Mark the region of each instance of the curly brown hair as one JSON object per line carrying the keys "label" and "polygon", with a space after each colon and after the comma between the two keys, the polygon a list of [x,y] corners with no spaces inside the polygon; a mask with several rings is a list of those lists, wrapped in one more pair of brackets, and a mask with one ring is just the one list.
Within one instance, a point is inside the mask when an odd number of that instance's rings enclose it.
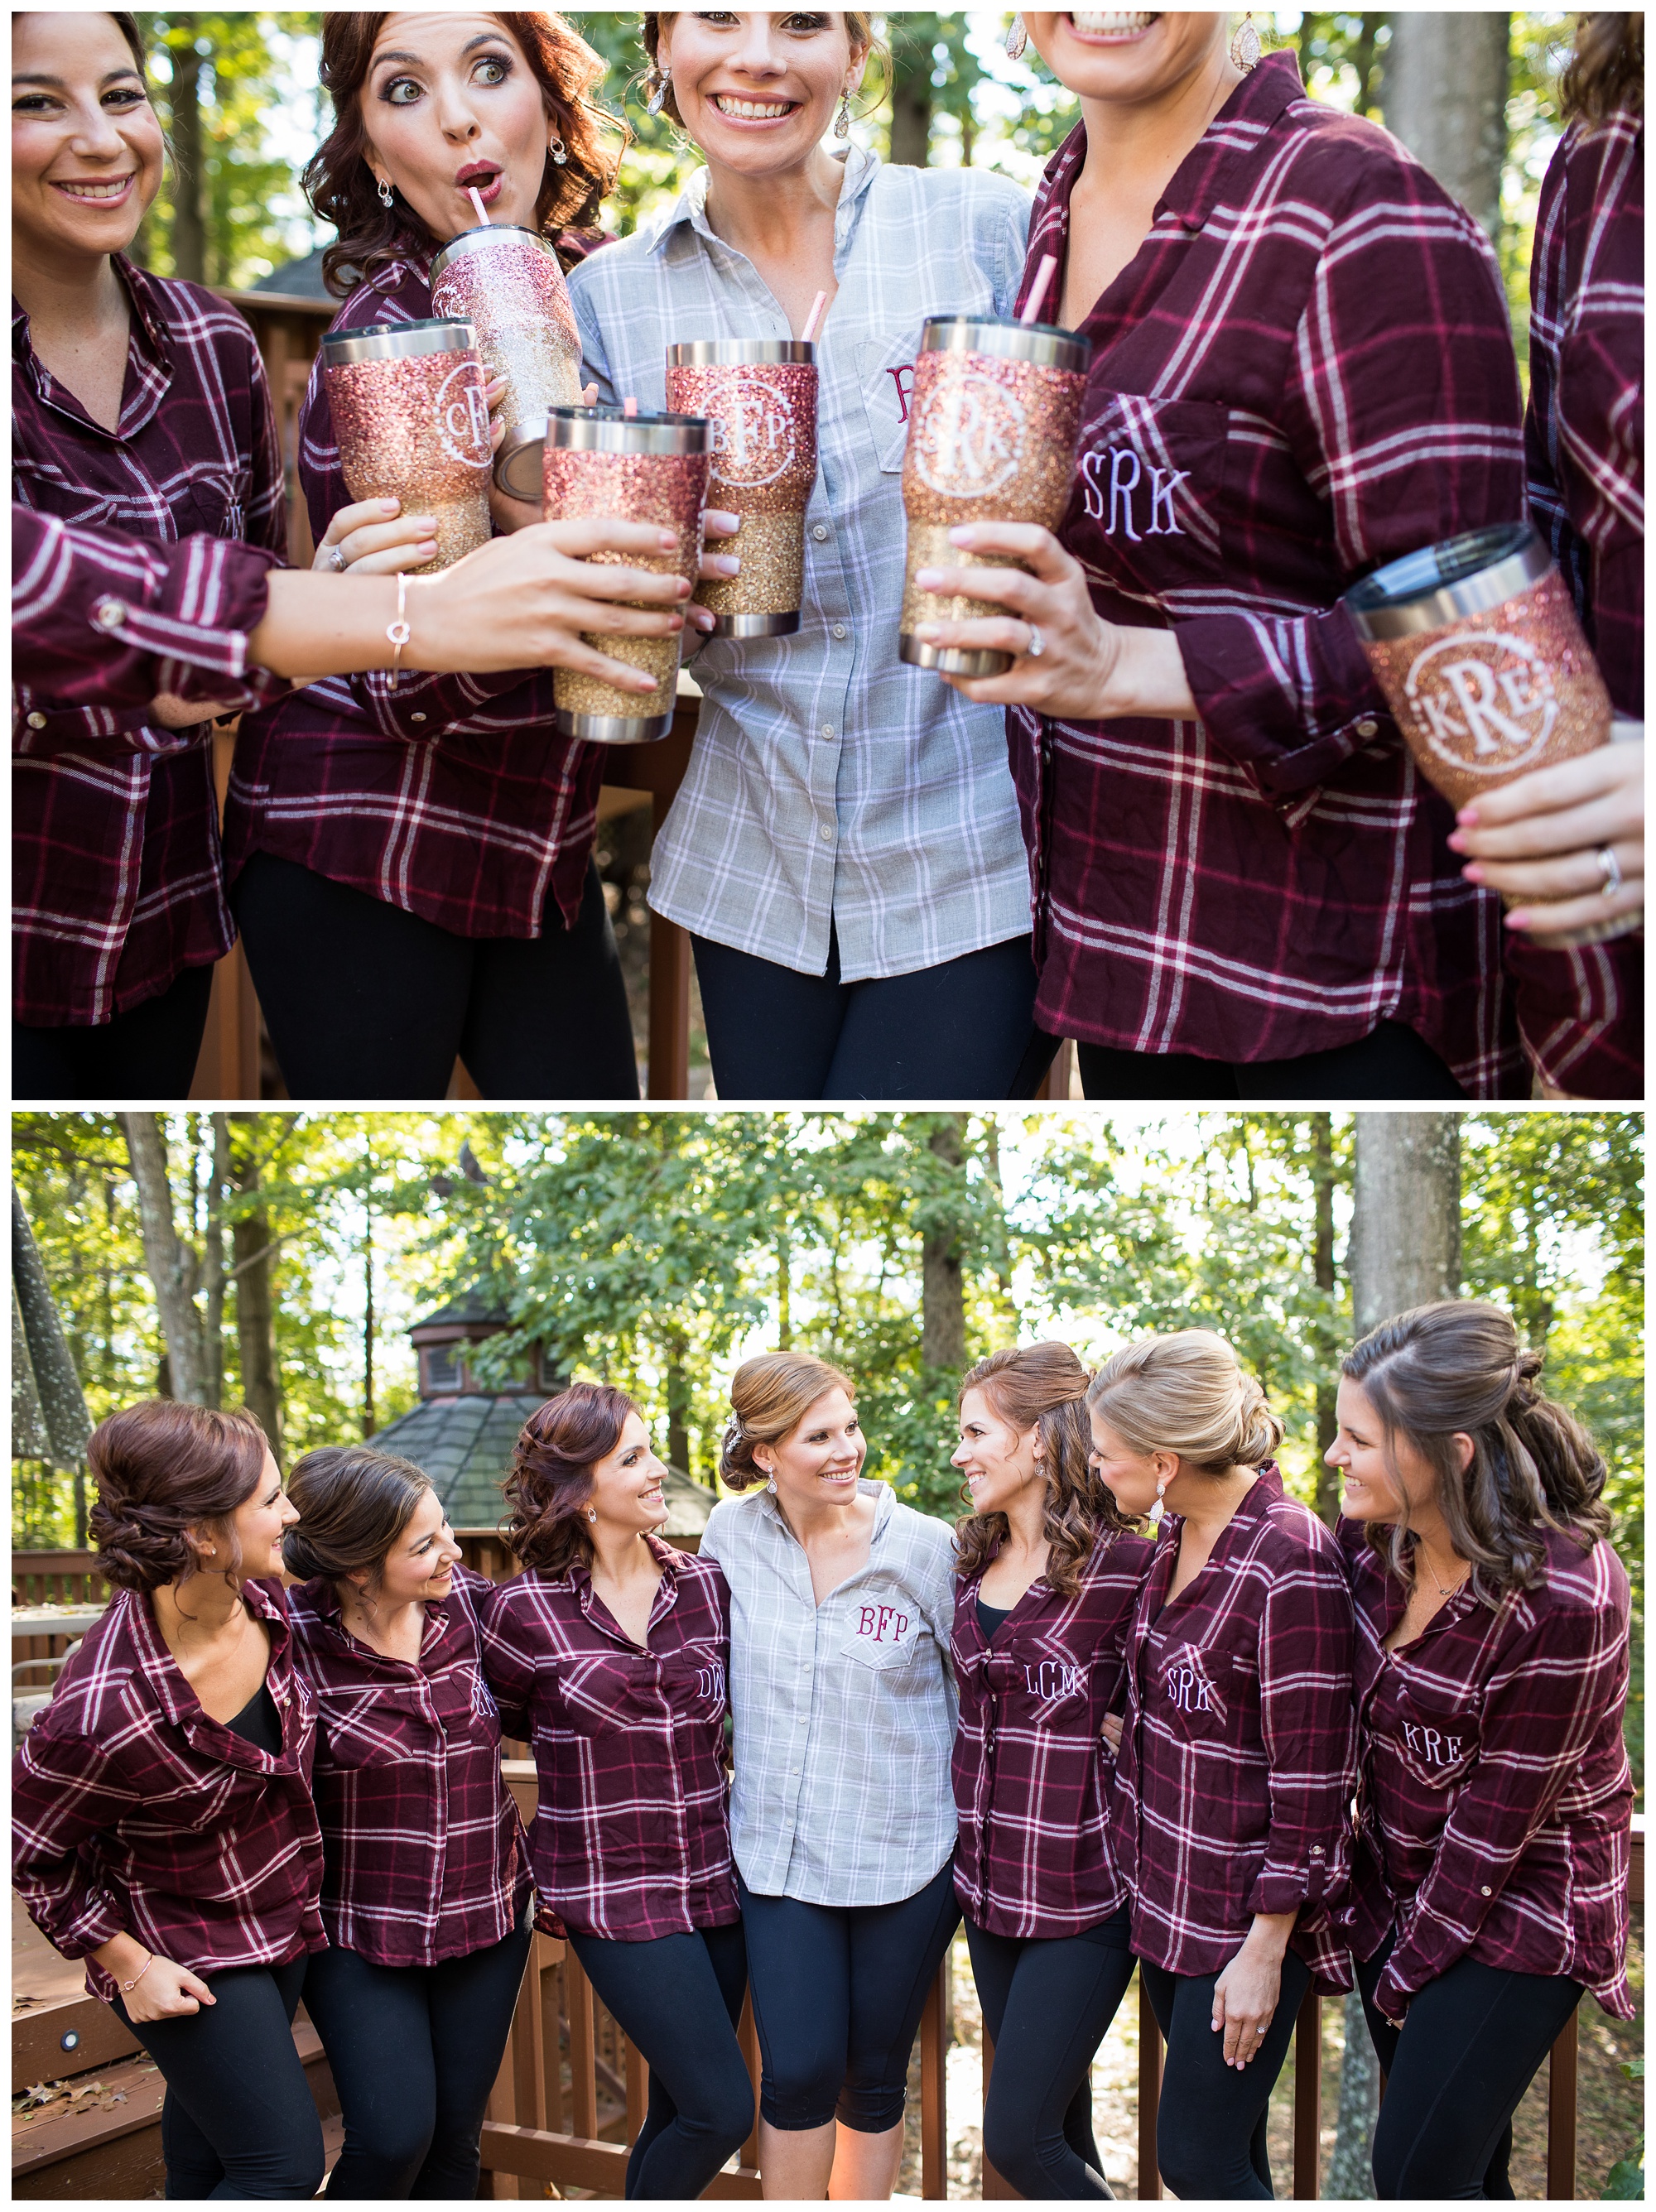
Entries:
{"label": "curly brown hair", "polygon": [[618,1445],[628,1416],[639,1409],[624,1392],[606,1384],[575,1382],[539,1407],[521,1429],[503,1488],[508,1510],[499,1532],[524,1566],[557,1578],[578,1564],[590,1567],[594,1553],[583,1512],[593,1490],[592,1468]]}
{"label": "curly brown hair", "polygon": [[[323,13],[321,80],[334,102],[335,125],[303,170],[301,182],[312,210],[340,234],[323,254],[324,281],[330,291],[342,298],[414,243],[431,247],[438,244],[399,194],[389,210],[382,205],[364,154],[367,135],[360,100],[377,39],[388,12],[331,9]],[[548,116],[563,143],[568,159],[561,167],[546,155],[533,226],[554,242],[561,232],[590,227],[613,182],[628,131],[591,97],[607,66],[560,15],[549,13],[507,12],[494,16],[516,42],[542,88]],[[581,257],[578,249],[559,251],[566,267]]]}
{"label": "curly brown hair", "polygon": [[[1535,1387],[1543,1355],[1520,1345],[1512,1318],[1489,1303],[1470,1300],[1437,1302],[1394,1316],[1366,1335],[1342,1360],[1341,1373],[1362,1388],[1391,1446],[1403,1437],[1435,1473],[1435,1499],[1457,1553],[1471,1562],[1473,1590],[1491,1608],[1511,1589],[1529,1588],[1545,1572],[1544,1528],[1563,1533],[1586,1550],[1610,1532],[1611,1516],[1601,1499],[1608,1470],[1590,1437],[1572,1414]],[[1412,1586],[1414,1545],[1406,1524],[1369,1523],[1368,1542],[1401,1582]],[[1470,1436],[1474,1453],[1464,1472],[1452,1439],[1458,1432]]]}
{"label": "curly brown hair", "polygon": [[[1081,1571],[1102,1534],[1133,1527],[1091,1466],[1092,1439],[1087,1407],[1090,1373],[1068,1346],[1051,1341],[998,1352],[978,1363],[962,1378],[959,1402],[970,1389],[981,1389],[997,1414],[1020,1433],[1038,1428],[1048,1485],[1044,1533],[1050,1548],[1045,1578],[1064,1597],[1077,1595]],[[1010,1534],[1005,1513],[970,1514],[957,1523],[956,1573],[965,1580],[987,1568]]]}
{"label": "curly brown hair", "polygon": [[229,1516],[255,1492],[264,1470],[268,1441],[255,1413],[247,1408],[224,1413],[186,1401],[161,1399],[137,1402],[107,1417],[94,1431],[87,1448],[88,1465],[99,1492],[88,1520],[101,1574],[114,1586],[147,1592],[164,1583],[181,1583],[201,1569],[186,1529],[206,1525],[229,1544],[232,1556],[226,1571],[233,1587],[240,1588],[240,1554],[229,1531]]}
{"label": "curly brown hair", "polygon": [[1596,125],[1618,111],[1643,115],[1643,13],[1590,12],[1579,16],[1574,51],[1559,82],[1560,111],[1567,121],[1579,118]]}

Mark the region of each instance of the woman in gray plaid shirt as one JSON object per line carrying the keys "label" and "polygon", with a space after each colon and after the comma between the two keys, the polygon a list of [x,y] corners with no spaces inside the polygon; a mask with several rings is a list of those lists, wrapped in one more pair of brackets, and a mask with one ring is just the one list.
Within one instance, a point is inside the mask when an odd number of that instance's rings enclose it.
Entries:
{"label": "woman in gray plaid shirt", "polygon": [[1029,204],[1014,183],[983,172],[887,167],[857,145],[831,156],[821,143],[831,125],[843,141],[871,42],[864,14],[697,12],[643,18],[656,94],[707,159],[671,212],[585,260],[569,276],[587,366],[603,398],[663,405],[667,346],[707,337],[798,337],[819,290],[830,299],[819,345],[820,473],[807,510],[802,628],[788,639],[711,641],[695,664],[705,699],[688,775],[654,849],[651,906],[691,932],[715,1085],[724,1098],[1027,1095],[1033,994],[1027,874],[1001,717],[897,659],[904,540],[899,487],[908,393],[924,317],[940,312],[1008,313],[1022,264]]}

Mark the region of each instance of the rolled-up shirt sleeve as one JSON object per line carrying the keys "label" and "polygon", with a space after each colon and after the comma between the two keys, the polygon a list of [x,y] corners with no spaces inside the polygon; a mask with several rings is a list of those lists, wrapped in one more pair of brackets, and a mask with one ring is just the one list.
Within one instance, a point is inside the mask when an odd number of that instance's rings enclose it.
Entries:
{"label": "rolled-up shirt sleeve", "polygon": [[[1495,258],[1482,232],[1423,169],[1401,157],[1378,188],[1371,155],[1349,203],[1335,213],[1295,333],[1290,380],[1275,422],[1328,516],[1330,558],[1345,589],[1380,564],[1477,526],[1521,520],[1525,510],[1522,404],[1507,314]],[[1316,783],[1392,723],[1346,611],[1339,605],[1317,612],[1228,611],[1196,617],[1175,624],[1188,680],[1205,729],[1221,751],[1251,769],[1267,793],[1283,796]]]}
{"label": "rolled-up shirt sleeve", "polygon": [[1308,1551],[1291,1572],[1269,1586],[1259,1639],[1261,1728],[1269,1765],[1269,1820],[1265,1856],[1246,1901],[1251,1912],[1275,1914],[1328,1905],[1342,1899],[1349,1882],[1349,1808],[1355,1781],[1354,1679],[1355,1617],[1349,1590],[1337,1560]]}
{"label": "rolled-up shirt sleeve", "polygon": [[13,1761],[13,1885],[35,1924],[63,1957],[81,1959],[124,1929],[124,1916],[111,1893],[94,1880],[94,1860],[84,1846],[131,1808],[131,1796],[111,1775],[107,1751],[82,1735],[55,1729],[49,1710],[31,1727]]}

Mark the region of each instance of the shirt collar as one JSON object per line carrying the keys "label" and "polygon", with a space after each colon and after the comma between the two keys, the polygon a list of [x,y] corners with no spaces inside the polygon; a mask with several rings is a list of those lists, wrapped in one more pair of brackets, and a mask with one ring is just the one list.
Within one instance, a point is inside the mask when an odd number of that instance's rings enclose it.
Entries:
{"label": "shirt collar", "polygon": [[[708,241],[734,252],[713,230],[705,214],[710,173],[704,165],[693,173],[673,209],[663,217],[648,241],[649,252],[663,254],[685,225]],[[835,211],[835,258],[843,250],[860,213],[861,204],[882,164],[878,155],[855,143],[830,157],[844,162],[845,174]]]}
{"label": "shirt collar", "polygon": [[[115,1598],[115,1605],[125,1609],[125,1627],[140,1662],[139,1670],[167,1719],[187,1729],[198,1723],[214,1726],[186,1680],[159,1628],[147,1592],[123,1589]],[[265,1677],[267,1684],[285,1651],[290,1631],[284,1602],[260,1583],[250,1579],[242,1584],[241,1594],[251,1613],[264,1622],[271,1636],[271,1667]]]}
{"label": "shirt collar", "polygon": [[[889,1484],[863,1476],[858,1480],[858,1494],[876,1498],[876,1517],[870,1544],[871,1561],[875,1546],[880,1544],[887,1528],[896,1504],[895,1494]],[[791,1543],[798,1540],[780,1510],[780,1501],[766,1489],[761,1489],[758,1494],[761,1511]]]}
{"label": "shirt collar", "polygon": [[115,433],[92,421],[76,397],[49,372],[33,349],[28,316],[14,297],[13,334],[15,361],[27,370],[43,404],[52,405],[106,436],[131,437],[153,416],[174,375],[174,357],[164,301],[153,277],[120,254],[113,256],[113,266],[128,295],[131,312],[127,365],[137,373],[126,378],[120,418]]}
{"label": "shirt collar", "polygon": [[421,1665],[450,1625],[449,1597],[440,1597],[426,1600],[419,1662],[411,1662],[391,1657],[352,1634],[344,1623],[342,1603],[335,1583],[324,1576],[304,1585],[294,1595],[342,1650],[356,1661],[405,1671]]}

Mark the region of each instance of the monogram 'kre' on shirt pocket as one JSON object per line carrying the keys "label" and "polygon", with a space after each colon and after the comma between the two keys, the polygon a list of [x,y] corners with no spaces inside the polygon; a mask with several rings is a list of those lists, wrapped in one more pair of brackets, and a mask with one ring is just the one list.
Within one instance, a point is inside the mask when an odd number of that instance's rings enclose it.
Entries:
{"label": "monogram 'kre' on shirt pocket", "polygon": [[1397,1699],[1393,1718],[1395,1748],[1405,1765],[1420,1779],[1434,1788],[1447,1789],[1460,1782],[1477,1759],[1481,1737],[1479,1712],[1472,1705],[1452,1709],[1446,1702],[1439,1705],[1403,1691]]}
{"label": "monogram 'kre' on shirt pocket", "polygon": [[1075,486],[1065,521],[1064,539],[1091,571],[1135,597],[1155,602],[1184,588],[1204,589],[1221,579],[1224,568],[1221,538],[1224,489],[1230,446],[1230,410],[1215,402],[1160,400],[1135,394],[1088,390]]}

